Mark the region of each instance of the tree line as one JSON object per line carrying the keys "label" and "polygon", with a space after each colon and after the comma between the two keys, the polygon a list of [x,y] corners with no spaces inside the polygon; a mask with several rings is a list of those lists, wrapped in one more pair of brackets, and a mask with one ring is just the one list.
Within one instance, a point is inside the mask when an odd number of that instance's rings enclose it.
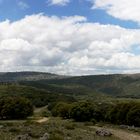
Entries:
{"label": "tree line", "polygon": [[102,121],[105,122],[109,122],[115,124],[124,124],[129,125],[140,126],[140,103],[136,102],[124,102],[112,104],[113,103],[94,103],[85,101],[83,102],[79,102],[68,104],[70,103],[62,103],[62,102],[52,105],[48,106],[48,109],[51,110],[53,116],[59,116],[65,119],[73,119],[76,121],[83,122],[87,121],[98,122]]}

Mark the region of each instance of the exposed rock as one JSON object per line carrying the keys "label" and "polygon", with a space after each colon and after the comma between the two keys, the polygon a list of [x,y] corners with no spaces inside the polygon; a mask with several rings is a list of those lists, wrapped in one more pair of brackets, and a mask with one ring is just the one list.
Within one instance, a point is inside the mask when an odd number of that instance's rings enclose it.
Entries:
{"label": "exposed rock", "polygon": [[103,129],[99,130],[97,130],[96,133],[97,135],[102,136],[111,136],[112,134],[110,131]]}
{"label": "exposed rock", "polygon": [[49,139],[49,135],[50,134],[46,133],[43,135],[44,136],[39,139],[41,140],[48,140]]}
{"label": "exposed rock", "polygon": [[127,125],[120,125],[120,128],[125,129],[125,128],[129,128],[129,126]]}
{"label": "exposed rock", "polygon": [[13,140],[31,140],[31,137],[27,134],[23,135],[19,135]]}

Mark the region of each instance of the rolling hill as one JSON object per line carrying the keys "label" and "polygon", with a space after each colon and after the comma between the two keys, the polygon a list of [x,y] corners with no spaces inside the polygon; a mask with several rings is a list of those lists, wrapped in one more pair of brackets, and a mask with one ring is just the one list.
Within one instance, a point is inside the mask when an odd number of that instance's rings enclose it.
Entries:
{"label": "rolling hill", "polygon": [[63,76],[54,74],[37,72],[11,72],[9,73],[0,73],[0,77],[1,85],[6,84],[13,84],[13,83],[19,86],[31,87],[40,90],[44,90],[50,93],[61,94],[69,95],[84,98],[85,96],[97,98],[97,97],[102,98],[108,97],[131,98],[140,98],[140,74],[121,74],[103,75],[99,75],[79,76],[72,76],[74,77],[67,76]]}
{"label": "rolling hill", "polygon": [[112,75],[97,75],[83,76],[71,77],[59,79],[46,79],[34,81],[23,81],[19,83],[22,84],[39,88],[44,89],[55,92],[69,94],[79,94],[81,95],[88,94],[92,95],[93,94],[96,96],[102,95],[114,97],[118,97],[135,98],[140,98],[140,74],[134,74],[130,75],[122,74],[116,74]]}

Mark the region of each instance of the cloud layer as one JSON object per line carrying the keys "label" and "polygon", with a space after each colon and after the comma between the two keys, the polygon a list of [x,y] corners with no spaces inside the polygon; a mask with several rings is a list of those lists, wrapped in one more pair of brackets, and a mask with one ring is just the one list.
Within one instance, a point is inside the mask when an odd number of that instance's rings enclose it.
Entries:
{"label": "cloud layer", "polygon": [[85,17],[76,16],[70,17],[65,17],[61,18],[54,16],[50,17],[40,14],[37,15],[27,16],[23,19],[13,22],[8,21],[0,22],[0,71],[31,70],[36,70],[52,72],[62,74],[70,74],[74,75],[85,74],[113,73],[136,72],[140,72],[140,56],[137,52],[140,48],[140,30],[131,30],[122,28],[118,26],[108,25],[103,25],[96,23],[88,23]]}
{"label": "cloud layer", "polygon": [[48,0],[47,2],[52,5],[58,5],[63,6],[69,3],[71,1],[69,0]]}
{"label": "cloud layer", "polygon": [[95,9],[93,8],[98,8],[106,10],[108,14],[114,17],[124,20],[131,20],[139,23],[140,25],[140,0],[91,0],[93,3],[94,4],[92,8]]}

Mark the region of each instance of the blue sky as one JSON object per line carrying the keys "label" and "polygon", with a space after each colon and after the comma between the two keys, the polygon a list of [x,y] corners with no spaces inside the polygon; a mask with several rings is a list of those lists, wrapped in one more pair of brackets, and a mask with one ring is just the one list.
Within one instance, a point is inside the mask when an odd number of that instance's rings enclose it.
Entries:
{"label": "blue sky", "polygon": [[[138,24],[134,21],[127,20],[122,20],[118,18],[116,18],[106,13],[104,10],[100,9],[91,9],[92,5],[90,1],[86,0],[70,0],[72,1],[68,4],[64,6],[60,5],[52,5],[47,3],[50,3],[46,0],[1,0],[0,9],[0,19],[1,21],[7,19],[13,21],[21,19],[25,16],[39,13],[43,13],[50,16],[54,15],[59,16],[71,16],[76,15],[85,16],[88,20],[90,22],[97,22],[103,24],[108,24],[119,25],[119,26],[132,29],[139,28]],[[18,3],[22,3],[21,5]]]}
{"label": "blue sky", "polygon": [[0,0],[0,71],[34,71],[38,71],[51,72],[60,74],[73,75],[99,74],[118,73],[135,73],[140,72],[140,5],[140,0],[67,0]]}

